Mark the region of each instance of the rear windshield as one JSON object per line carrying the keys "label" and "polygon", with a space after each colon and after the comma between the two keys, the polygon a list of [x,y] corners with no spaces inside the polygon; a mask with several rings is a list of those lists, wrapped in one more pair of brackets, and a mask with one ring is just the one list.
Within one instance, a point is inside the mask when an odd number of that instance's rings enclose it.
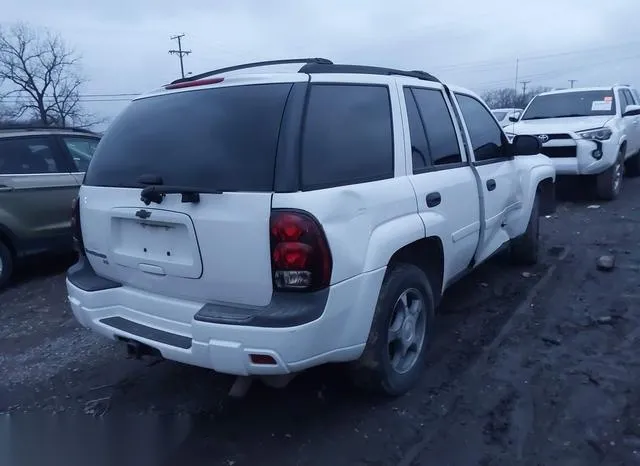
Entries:
{"label": "rear windshield", "polygon": [[583,91],[569,92],[536,96],[522,117],[521,120],[587,116],[614,115],[616,109],[614,96],[612,90],[603,90],[601,91]]}
{"label": "rear windshield", "polygon": [[84,184],[93,186],[140,187],[138,179],[141,175],[152,175],[161,177],[164,185],[198,188],[205,190],[244,191],[269,191],[273,190],[275,161],[279,130],[287,97],[292,83],[242,86],[181,92],[134,101],[112,124],[98,146],[86,174]]}

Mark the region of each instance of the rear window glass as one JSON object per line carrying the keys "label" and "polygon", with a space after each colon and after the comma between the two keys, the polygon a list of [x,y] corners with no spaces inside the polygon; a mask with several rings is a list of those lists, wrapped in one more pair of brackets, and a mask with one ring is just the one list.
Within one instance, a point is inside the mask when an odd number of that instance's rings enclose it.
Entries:
{"label": "rear window glass", "polygon": [[393,177],[393,144],[391,111],[388,87],[379,85],[321,84],[313,84],[310,91],[302,139],[302,184],[304,190],[310,190],[352,184],[361,183]]}
{"label": "rear window glass", "polygon": [[241,86],[182,92],[136,100],[114,121],[97,148],[86,174],[85,184],[96,186],[141,187],[137,179],[142,175],[161,176],[164,185],[170,185],[229,191],[269,191],[273,190],[275,161],[279,130],[287,97],[292,83]]}

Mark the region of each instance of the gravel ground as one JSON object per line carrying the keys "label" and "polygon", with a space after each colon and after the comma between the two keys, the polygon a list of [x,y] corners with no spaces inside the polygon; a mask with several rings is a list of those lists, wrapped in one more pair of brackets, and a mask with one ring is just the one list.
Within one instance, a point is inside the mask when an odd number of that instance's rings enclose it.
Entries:
{"label": "gravel ground", "polygon": [[[212,372],[165,361],[126,359],[122,348],[77,326],[66,303],[63,272],[72,260],[68,258],[30,264],[14,286],[0,295],[0,412],[12,413],[12,420],[39,418],[40,439],[53,420],[73,417],[74,452],[94,464],[130,464],[111,453],[99,456],[99,442],[83,452],[77,426],[82,422],[84,435],[105,439],[104,431],[96,430],[90,415],[112,421],[118,436],[138,448],[137,465],[205,464],[210,465],[506,465],[640,465],[640,360],[635,354],[640,345],[640,287],[639,208],[640,180],[628,180],[621,199],[605,205],[583,198],[563,200],[555,216],[543,219],[544,258],[534,268],[513,268],[497,257],[451,289],[442,305],[429,363],[420,386],[402,398],[387,401],[364,396],[348,387],[340,365],[306,372],[281,391],[255,384],[245,399],[235,400],[225,396],[233,379]],[[617,262],[611,272],[596,271],[596,259],[606,253],[614,256]],[[38,464],[56,464],[52,456],[41,461],[48,447],[58,451],[66,444],[40,445]],[[25,464],[29,449],[20,450],[13,441],[12,464]],[[14,439],[22,438],[33,426],[16,429],[14,420]],[[56,424],[59,435],[65,430]]]}

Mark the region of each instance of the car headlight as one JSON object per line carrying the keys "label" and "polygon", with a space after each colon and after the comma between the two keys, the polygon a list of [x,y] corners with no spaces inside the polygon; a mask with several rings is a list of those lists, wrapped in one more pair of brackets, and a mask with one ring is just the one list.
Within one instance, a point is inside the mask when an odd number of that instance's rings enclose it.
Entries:
{"label": "car headlight", "polygon": [[607,128],[596,129],[583,131],[577,133],[581,138],[589,140],[600,141],[604,141],[609,139],[612,135],[611,129]]}
{"label": "car headlight", "polygon": [[516,135],[512,133],[508,132],[505,132],[505,136],[507,137],[509,143],[512,143]]}

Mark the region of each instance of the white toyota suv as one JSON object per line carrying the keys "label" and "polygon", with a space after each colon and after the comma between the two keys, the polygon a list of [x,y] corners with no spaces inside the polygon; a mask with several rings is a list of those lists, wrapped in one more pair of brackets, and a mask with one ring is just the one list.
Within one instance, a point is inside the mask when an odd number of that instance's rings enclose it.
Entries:
{"label": "white toyota suv", "polygon": [[519,118],[522,113],[522,109],[518,108],[499,108],[495,109],[492,109],[492,112],[498,122],[503,128],[511,124]]}
{"label": "white toyota suv", "polygon": [[543,144],[542,153],[551,158],[559,175],[596,175],[598,197],[607,200],[615,199],[621,191],[624,171],[631,176],[640,176],[640,107],[636,90],[628,86],[614,86],[594,88],[576,88],[542,93],[533,98],[524,111],[519,121],[505,129],[510,133],[520,135],[536,135]]}
{"label": "white toyota suv", "polygon": [[[67,273],[68,296],[78,322],[108,337],[123,341],[137,354],[156,353],[165,358],[234,375],[282,379],[310,367],[333,362],[349,362],[354,381],[365,387],[395,396],[408,390],[420,378],[433,325],[434,312],[446,287],[497,252],[510,246],[514,260],[532,264],[537,258],[539,217],[555,210],[553,167],[534,136],[522,136],[510,144],[486,105],[472,92],[443,84],[427,73],[354,65],[336,65],[325,59],[302,59],[242,65],[182,79],[133,101],[108,129],[96,151],[73,211],[80,260]],[[286,63],[305,63],[297,72],[232,74],[226,72]]]}

